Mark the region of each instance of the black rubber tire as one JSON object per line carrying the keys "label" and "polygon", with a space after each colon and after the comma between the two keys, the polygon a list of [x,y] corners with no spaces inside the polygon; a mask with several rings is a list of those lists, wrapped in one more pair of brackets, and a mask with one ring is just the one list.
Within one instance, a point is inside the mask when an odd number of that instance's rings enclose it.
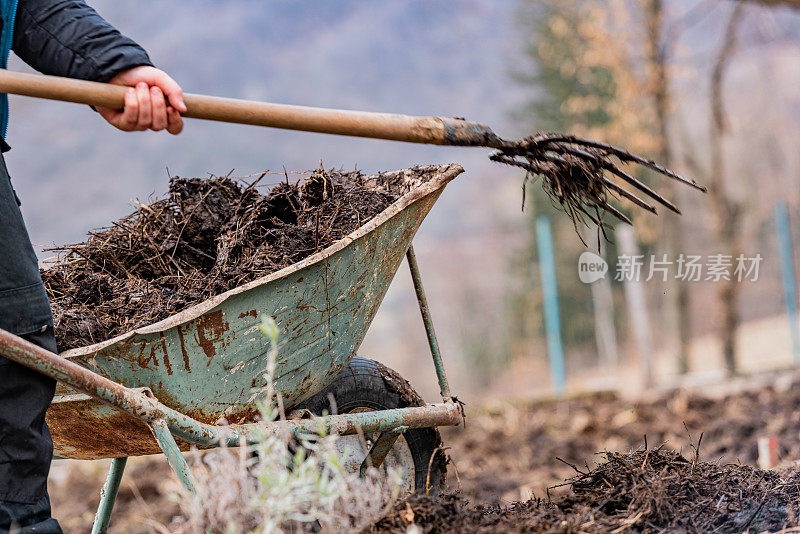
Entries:
{"label": "black rubber tire", "polygon": [[[325,413],[349,413],[359,408],[367,408],[371,410],[381,410],[425,405],[424,401],[413,389],[408,382],[393,370],[375,361],[357,356],[351,360],[350,364],[335,381],[322,391],[292,409],[306,409],[317,415]],[[446,457],[441,447],[441,438],[437,429],[433,428],[408,429],[404,434],[414,460],[415,474],[415,492],[437,494],[444,489],[446,474]],[[330,395],[334,398],[336,406],[331,406]],[[427,477],[430,465],[430,478]]]}

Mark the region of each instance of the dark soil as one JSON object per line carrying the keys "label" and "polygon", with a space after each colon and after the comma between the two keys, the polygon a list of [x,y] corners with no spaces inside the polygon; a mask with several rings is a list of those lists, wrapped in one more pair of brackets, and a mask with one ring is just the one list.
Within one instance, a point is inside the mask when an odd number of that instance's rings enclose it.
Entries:
{"label": "dark soil", "polygon": [[135,212],[105,228],[91,233],[86,242],[54,249],[58,254],[58,263],[41,272],[52,304],[59,350],[63,350],[95,343],[160,320],[211,297],[293,264],[323,249],[358,228],[390,205],[402,192],[368,187],[361,173],[319,170],[298,183],[281,183],[266,195],[261,194],[254,183],[244,187],[228,177],[198,178],[171,178],[167,197],[139,207]]}
{"label": "dark soil", "polygon": [[506,506],[469,508],[464,499],[454,494],[438,497],[414,496],[396,504],[391,512],[371,528],[370,532],[407,532],[411,523],[421,526],[421,532],[574,532],[597,533],[620,532],[747,532],[780,531],[786,527],[797,525],[800,517],[800,472],[795,470],[781,473],[732,464],[720,465],[700,462],[697,456],[688,459],[676,452],[661,447],[653,450],[640,450],[633,453],[605,453],[606,461],[591,471],[580,472],[567,483],[571,491],[552,499],[535,499]]}
{"label": "dark soil", "polygon": [[[415,496],[396,504],[388,515],[374,527],[374,532],[405,531],[412,521],[426,532],[613,532],[742,532],[779,531],[783,526],[800,524],[800,470],[795,462],[800,459],[800,381],[775,377],[774,385],[752,385],[750,389],[713,397],[684,390],[667,391],[660,398],[632,401],[607,393],[554,401],[503,405],[489,410],[468,406],[467,427],[442,429],[444,444],[452,460],[447,480],[455,493],[438,497]],[[51,489],[55,516],[66,521],[92,516],[96,502],[73,499],[81,484],[78,480]],[[164,489],[147,500],[149,507],[132,505],[124,512],[115,512],[115,521],[133,521],[148,510],[166,525],[176,513]],[[763,471],[756,468],[758,437],[777,437],[783,470]],[[173,479],[162,456],[139,460],[149,465],[148,474],[167,480]],[[101,474],[82,482],[98,493],[103,482]],[[148,485],[149,477],[126,476],[126,484]],[[644,451],[645,435],[650,445],[649,453]],[[702,432],[698,456],[696,446]]]}
{"label": "dark soil", "polygon": [[473,503],[493,505],[528,499],[531,492],[539,497],[545,496],[547,489],[574,474],[573,468],[555,458],[560,458],[585,470],[584,461],[591,467],[603,458],[595,454],[600,451],[629,452],[643,448],[645,438],[653,446],[664,444],[691,457],[693,445],[703,433],[700,459],[711,463],[757,465],[757,442],[760,437],[774,437],[778,440],[780,461],[785,464],[800,459],[800,380],[775,376],[769,385],[712,397],[687,390],[671,390],[648,400],[628,400],[611,393],[596,394],[557,401],[544,401],[521,405],[506,405],[491,409],[473,410],[469,413],[465,430],[442,428],[443,439],[459,472],[464,495]]}
{"label": "dark soil", "polygon": [[[109,531],[115,534],[150,534],[158,531],[152,525],[169,525],[172,518],[180,514],[179,504],[169,497],[176,492],[176,487],[166,465],[162,468],[161,464],[155,464],[147,458],[132,458],[127,464],[115,503]],[[73,470],[59,483],[50,483],[49,491],[50,495],[58,495],[58,510],[54,512],[65,534],[84,534],[91,531],[94,518],[100,499],[100,490],[105,478],[105,472],[98,463],[81,462],[77,465],[86,465],[86,470]]]}

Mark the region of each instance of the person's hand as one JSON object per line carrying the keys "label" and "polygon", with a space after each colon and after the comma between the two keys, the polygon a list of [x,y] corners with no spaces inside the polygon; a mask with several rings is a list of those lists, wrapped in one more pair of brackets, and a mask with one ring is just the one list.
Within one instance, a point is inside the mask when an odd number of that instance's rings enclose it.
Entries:
{"label": "person's hand", "polygon": [[126,91],[124,110],[97,107],[99,114],[112,125],[123,131],[140,131],[150,129],[155,131],[166,130],[172,134],[179,134],[184,126],[180,114],[186,111],[181,87],[165,72],[150,66],[139,66],[121,72],[111,79],[109,83],[131,87]]}

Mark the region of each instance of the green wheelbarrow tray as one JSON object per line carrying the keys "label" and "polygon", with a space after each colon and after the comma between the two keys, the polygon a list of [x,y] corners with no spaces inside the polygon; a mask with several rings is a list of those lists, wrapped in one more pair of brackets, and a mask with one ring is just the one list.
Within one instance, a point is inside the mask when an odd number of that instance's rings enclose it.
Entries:
{"label": "green wheelbarrow tray", "polygon": [[[405,194],[372,220],[333,245],[303,261],[218,296],[154,324],[87,347],[73,349],[56,356],[0,330],[0,354],[59,380],[56,397],[47,415],[57,457],[79,459],[120,458],[164,452],[179,475],[186,465],[177,449],[218,446],[223,441],[233,446],[252,441],[264,432],[313,433],[322,428],[342,434],[459,424],[462,415],[459,405],[451,400],[411,245],[413,237],[447,183],[464,171],[458,164],[381,174],[368,179],[373,187],[399,187]],[[323,390],[345,369],[359,347],[405,254],[408,258],[443,395],[442,404],[266,423],[253,423],[257,414],[253,393],[264,387],[269,342],[258,327],[264,317],[275,317],[280,333],[274,385],[287,409]]]}
{"label": "green wheelbarrow tray", "polygon": [[[54,354],[0,329],[0,355],[58,380],[56,397],[46,416],[57,457],[85,459],[112,458],[93,528],[93,534],[105,534],[128,457],[162,452],[185,488],[196,494],[196,483],[181,450],[256,443],[268,432],[290,436],[323,432],[340,434],[373,433],[375,440],[359,464],[362,475],[369,465],[381,466],[405,430],[458,424],[463,418],[462,406],[450,393],[413,249],[412,238],[448,182],[464,171],[456,164],[381,174],[368,179],[369,186],[404,191],[404,195],[368,223],[326,249],[294,265],[213,298],[159,322],[93,345]],[[356,353],[405,254],[407,258],[442,395],[442,403],[400,408],[256,423],[255,395],[266,386],[264,374],[271,346],[258,327],[264,317],[275,317],[280,333],[274,385],[287,409],[311,397],[335,381]]]}

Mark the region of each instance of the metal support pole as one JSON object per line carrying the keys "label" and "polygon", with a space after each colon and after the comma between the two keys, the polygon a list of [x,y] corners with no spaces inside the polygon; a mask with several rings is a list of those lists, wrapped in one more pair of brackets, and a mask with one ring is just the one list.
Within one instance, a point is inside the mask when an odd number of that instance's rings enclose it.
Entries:
{"label": "metal support pole", "polygon": [[112,459],[109,471],[104,485],[101,491],[101,498],[95,518],[92,530],[92,534],[106,534],[110,518],[115,502],[123,473],[127,462],[127,457]]}
{"label": "metal support pole", "polygon": [[562,344],[555,258],[551,229],[549,220],[546,216],[542,215],[536,219],[536,230],[540,272],[543,289],[546,335],[553,390],[557,396],[563,396],[565,389],[566,375],[563,346]]}
{"label": "metal support pole", "polygon": [[166,422],[162,419],[158,419],[148,424],[158,443],[165,455],[170,466],[176,474],[187,491],[193,495],[197,494],[196,481],[186,461],[178,447]]}
{"label": "metal support pole", "polygon": [[446,402],[451,400],[451,395],[433,324],[429,308],[423,287],[420,273],[415,254],[412,246],[409,246],[406,256],[424,325],[436,371],[438,381],[442,398]]}
{"label": "metal support pole", "polygon": [[365,477],[368,467],[374,467],[378,468],[382,463],[393,447],[399,437],[408,429],[403,426],[393,430],[382,432],[372,446],[370,450],[360,466],[360,476]]}
{"label": "metal support pole", "polygon": [[787,209],[784,202],[776,202],[775,207],[775,221],[781,268],[782,281],[785,305],[791,338],[793,359],[795,366],[800,362],[800,325],[798,325],[798,308],[796,288],[796,275],[794,267],[791,234]]}

